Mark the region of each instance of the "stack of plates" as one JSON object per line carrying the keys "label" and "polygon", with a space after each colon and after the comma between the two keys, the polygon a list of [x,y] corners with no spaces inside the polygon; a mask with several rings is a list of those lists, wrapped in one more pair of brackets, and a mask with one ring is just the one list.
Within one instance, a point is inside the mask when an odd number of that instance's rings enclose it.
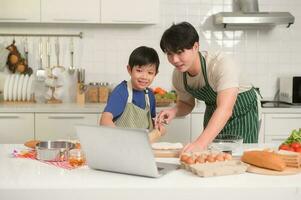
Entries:
{"label": "stack of plates", "polygon": [[32,98],[33,90],[33,86],[34,76],[25,75],[17,74],[10,74],[6,79],[4,85],[4,90],[3,94],[4,98],[4,101],[29,101],[33,100]]}

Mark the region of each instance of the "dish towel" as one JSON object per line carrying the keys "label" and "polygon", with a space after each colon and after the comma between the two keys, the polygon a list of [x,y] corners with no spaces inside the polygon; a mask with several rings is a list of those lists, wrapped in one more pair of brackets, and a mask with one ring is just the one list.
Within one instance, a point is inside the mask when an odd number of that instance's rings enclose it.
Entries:
{"label": "dish towel", "polygon": [[12,154],[14,158],[27,158],[39,161],[43,163],[45,163],[57,167],[70,170],[78,168],[87,165],[85,164],[81,166],[74,166],[70,165],[68,161],[54,162],[45,161],[39,160],[36,159],[36,151],[34,150],[20,150],[14,149],[13,153]]}

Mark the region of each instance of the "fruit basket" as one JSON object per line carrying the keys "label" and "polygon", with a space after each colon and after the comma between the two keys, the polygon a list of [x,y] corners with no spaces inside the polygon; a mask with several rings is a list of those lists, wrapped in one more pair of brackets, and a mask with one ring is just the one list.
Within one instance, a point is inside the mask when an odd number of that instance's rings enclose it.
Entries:
{"label": "fruit basket", "polygon": [[165,90],[159,87],[158,87],[154,89],[153,90],[153,91],[155,95],[156,102],[156,106],[161,107],[167,106],[171,105],[171,104],[176,102],[177,96],[175,91],[172,91],[168,92]]}
{"label": "fruit basket", "polygon": [[174,100],[170,99],[156,99],[156,106],[161,107],[169,106],[170,105],[175,102]]}

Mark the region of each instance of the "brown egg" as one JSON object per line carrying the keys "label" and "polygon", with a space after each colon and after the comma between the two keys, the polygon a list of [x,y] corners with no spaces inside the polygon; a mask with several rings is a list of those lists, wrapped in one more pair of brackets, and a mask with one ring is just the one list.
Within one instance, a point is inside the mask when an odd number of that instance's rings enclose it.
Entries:
{"label": "brown egg", "polygon": [[195,161],[197,163],[205,163],[206,162],[206,158],[204,158],[204,157],[200,155],[200,156],[197,157]]}
{"label": "brown egg", "polygon": [[222,153],[217,154],[216,159],[216,161],[224,161],[225,160],[224,155],[224,153],[220,152]]}
{"label": "brown egg", "polygon": [[187,164],[195,164],[195,160],[191,157],[189,157],[186,161]]}
{"label": "brown egg", "polygon": [[181,161],[186,163],[186,162],[189,157],[190,156],[184,154],[182,155],[181,155],[180,159]]}
{"label": "brown egg", "polygon": [[207,162],[215,162],[216,160],[214,155],[210,154],[209,154],[206,159]]}
{"label": "brown egg", "polygon": [[232,160],[232,155],[231,155],[227,153],[225,153],[224,158],[226,160]]}

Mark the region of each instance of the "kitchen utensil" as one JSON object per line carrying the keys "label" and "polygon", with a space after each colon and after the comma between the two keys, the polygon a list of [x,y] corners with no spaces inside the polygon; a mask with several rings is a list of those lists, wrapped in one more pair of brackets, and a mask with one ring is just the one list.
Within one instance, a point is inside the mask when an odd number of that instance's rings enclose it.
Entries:
{"label": "kitchen utensil", "polygon": [[24,48],[25,58],[25,62],[28,66],[28,39],[26,37],[24,44]]}
{"label": "kitchen utensil", "polygon": [[47,49],[47,68],[48,68],[52,67],[50,65],[51,51],[50,38],[48,38],[47,41],[46,45]]}
{"label": "kitchen utensil", "polygon": [[70,51],[70,66],[68,70],[70,74],[73,74],[75,72],[74,61],[74,47],[73,38],[71,38],[70,41],[69,49]]}
{"label": "kitchen utensil", "polygon": [[68,158],[68,154],[69,150],[73,149],[75,146],[73,143],[64,141],[42,141],[36,144],[36,153],[37,153],[36,157],[38,160],[51,161],[56,161],[54,162],[61,161],[66,161]]}
{"label": "kitchen utensil", "polygon": [[26,141],[24,144],[24,146],[34,149],[36,148],[36,145],[41,141],[37,140],[28,140],[30,141]]}
{"label": "kitchen utensil", "polygon": [[43,62],[43,44],[41,39],[40,38],[39,45],[39,66],[36,73],[37,79],[39,81],[44,81],[46,77],[46,72],[43,68],[42,66]]}
{"label": "kitchen utensil", "polygon": [[210,148],[213,150],[221,151],[232,154],[234,151],[238,150],[238,148],[242,146],[243,142],[243,138],[242,137],[237,135],[226,134],[224,135],[219,135],[214,139],[209,148]]}

